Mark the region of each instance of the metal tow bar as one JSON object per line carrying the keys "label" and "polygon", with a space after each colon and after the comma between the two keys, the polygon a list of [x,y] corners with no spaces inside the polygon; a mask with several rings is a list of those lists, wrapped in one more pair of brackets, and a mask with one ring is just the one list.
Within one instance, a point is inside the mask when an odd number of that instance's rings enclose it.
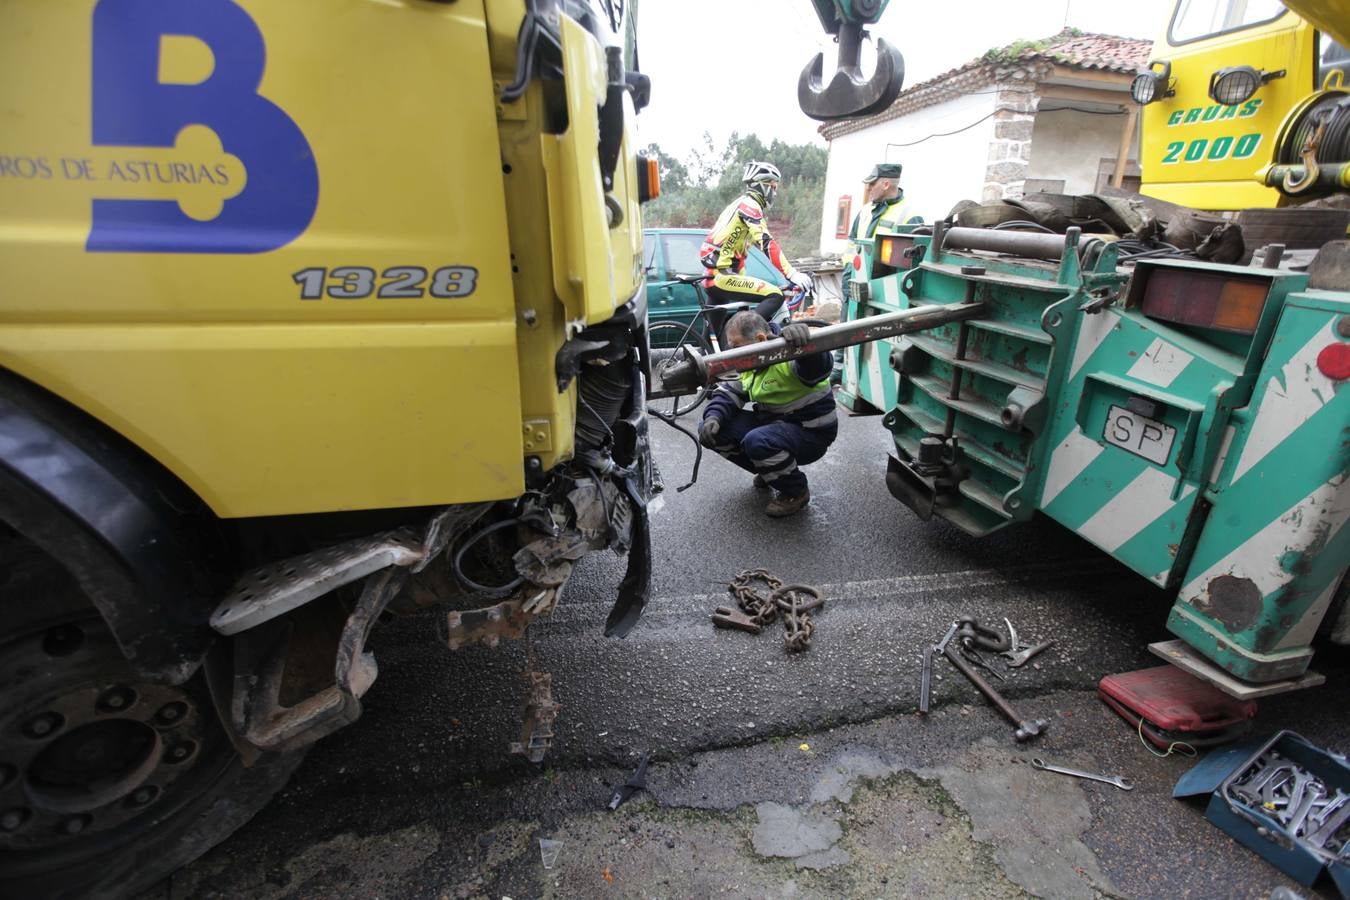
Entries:
{"label": "metal tow bar", "polygon": [[982,301],[944,305],[934,304],[844,322],[812,330],[808,343],[796,348],[779,338],[703,356],[686,345],[680,348],[680,357],[665,365],[662,380],[652,385],[647,398],[656,399],[679,396],[716,381],[721,375],[759,369],[808,355],[935,328],[951,323],[982,317],[987,309]]}

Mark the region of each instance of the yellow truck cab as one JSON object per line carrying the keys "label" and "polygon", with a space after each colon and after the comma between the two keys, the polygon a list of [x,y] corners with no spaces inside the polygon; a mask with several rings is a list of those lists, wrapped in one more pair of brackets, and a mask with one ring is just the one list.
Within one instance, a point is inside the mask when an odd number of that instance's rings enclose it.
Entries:
{"label": "yellow truck cab", "polygon": [[[1146,194],[1180,205],[1204,210],[1237,210],[1286,204],[1285,196],[1266,175],[1277,164],[1296,164],[1316,107],[1349,96],[1345,85],[1350,56],[1336,36],[1274,0],[1189,0],[1176,4],[1146,73],[1134,81],[1134,98],[1143,104],[1141,161]],[[1333,1],[1296,4],[1312,17],[1321,14],[1328,24],[1343,31],[1350,20],[1350,3]]]}
{"label": "yellow truck cab", "polygon": [[[129,893],[188,860],[241,824],[279,787],[305,745],[355,719],[377,669],[364,641],[378,615],[438,606],[450,647],[520,636],[530,619],[551,611],[576,559],[597,548],[629,553],[630,571],[606,632],[625,635],[645,603],[650,563],[645,514],[656,493],[644,418],[645,311],[639,203],[655,192],[654,167],[634,153],[634,117],[650,90],[637,69],[631,3],[578,0],[70,0],[12,0],[0,8],[0,270],[7,276],[0,297],[0,895]],[[546,673],[533,673],[520,752],[537,760],[547,748],[554,713]]]}

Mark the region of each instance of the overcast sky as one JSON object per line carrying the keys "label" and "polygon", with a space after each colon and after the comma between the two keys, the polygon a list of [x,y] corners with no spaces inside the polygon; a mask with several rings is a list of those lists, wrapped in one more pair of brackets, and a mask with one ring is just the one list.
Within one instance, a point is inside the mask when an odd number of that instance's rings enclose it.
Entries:
{"label": "overcast sky", "polygon": [[[794,142],[820,141],[815,123],[799,112],[795,91],[800,72],[815,53],[826,50],[826,75],[834,70],[833,41],[824,34],[810,0],[641,0],[638,17],[640,66],[652,78],[652,102],[637,119],[641,143],[653,142],[682,159],[707,130],[721,142],[732,130],[757,134],[767,142],[775,137]],[[906,60],[906,87],[967,62],[994,46],[1052,35],[1067,25],[1086,31],[1153,39],[1161,32],[1173,0],[1133,0],[1127,3],[1103,0],[892,0],[874,33],[898,47]]]}

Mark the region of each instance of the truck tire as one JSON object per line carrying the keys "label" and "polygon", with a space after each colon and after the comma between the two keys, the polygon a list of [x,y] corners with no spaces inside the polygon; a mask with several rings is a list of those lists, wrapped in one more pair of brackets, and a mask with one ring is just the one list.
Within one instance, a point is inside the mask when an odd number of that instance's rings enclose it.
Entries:
{"label": "truck tire", "polygon": [[[197,857],[245,823],[282,787],[304,754],[265,756],[246,768],[221,723],[201,672],[178,686],[137,675],[75,577],[51,555],[0,521],[0,897],[124,897],[147,887]],[[121,572],[109,553],[71,533],[82,580],[95,573],[116,580]]]}

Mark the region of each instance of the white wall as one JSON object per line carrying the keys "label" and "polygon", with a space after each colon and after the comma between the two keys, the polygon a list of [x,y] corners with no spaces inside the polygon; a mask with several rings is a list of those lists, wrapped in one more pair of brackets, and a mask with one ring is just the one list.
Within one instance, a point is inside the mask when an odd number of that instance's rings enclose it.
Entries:
{"label": "white wall", "polygon": [[[1104,158],[1114,159],[1118,154],[1121,131],[1126,123],[1126,115],[1094,115],[1071,111],[1056,111],[1043,109],[1037,113],[1033,129],[1028,179],[1065,179],[1064,194],[1092,193],[1095,189],[1100,160]],[[1064,105],[1060,100],[1042,100],[1041,107],[1051,107]],[[1132,142],[1129,157],[1133,160],[1138,158],[1137,143]]]}
{"label": "white wall", "polygon": [[830,143],[822,216],[821,247],[824,253],[841,253],[847,241],[834,238],[839,197],[845,194],[853,196],[852,215],[856,215],[862,205],[861,180],[876,162],[900,162],[903,166],[901,181],[910,215],[922,215],[927,222],[945,216],[959,199],[980,200],[994,127],[994,118],[988,118],[968,130],[947,137],[934,137],[913,146],[887,148],[887,143],[909,143],[937,133],[949,132],[968,126],[993,112],[996,98],[990,85],[985,93],[970,94],[837,138]]}

